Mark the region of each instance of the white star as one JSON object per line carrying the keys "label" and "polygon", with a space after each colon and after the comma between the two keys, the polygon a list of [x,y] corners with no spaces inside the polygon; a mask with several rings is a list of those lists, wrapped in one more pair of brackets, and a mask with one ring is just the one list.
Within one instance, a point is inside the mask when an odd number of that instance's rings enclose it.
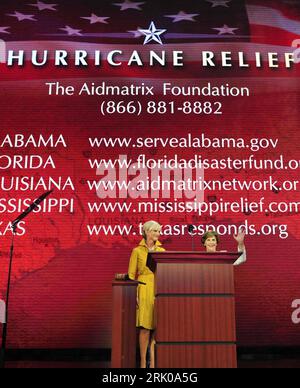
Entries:
{"label": "white star", "polygon": [[205,0],[207,1],[211,3],[212,3],[212,7],[222,6],[226,7],[230,7],[226,4],[232,1],[230,0]]}
{"label": "white star", "polygon": [[214,30],[218,30],[219,32],[218,36],[219,35],[228,34],[235,34],[234,30],[236,30],[239,28],[231,28],[226,25],[222,26],[224,27],[218,28],[213,28]]}
{"label": "white star", "polygon": [[166,29],[157,29],[153,21],[151,23],[148,30],[144,30],[142,29],[138,30],[143,34],[147,36],[146,37],[144,41],[144,45],[153,40],[162,45],[162,43],[160,35],[167,31]]}
{"label": "white star", "polygon": [[137,30],[129,30],[126,32],[132,33],[134,36],[134,38],[139,38],[144,35],[140,32],[140,27],[138,27]]}
{"label": "white star", "polygon": [[165,15],[165,17],[171,18],[175,19],[173,21],[173,23],[183,21],[190,21],[195,22],[194,17],[198,16],[200,14],[188,14],[183,11],[181,11],[176,15]]}
{"label": "white star", "polygon": [[69,26],[65,26],[65,28],[60,28],[60,30],[66,31],[69,36],[81,36],[83,35],[79,32],[82,30],[74,29],[73,28]]}
{"label": "white star", "polygon": [[9,16],[15,17],[19,20],[18,21],[28,20],[32,21],[36,21],[38,20],[34,19],[34,15],[31,15],[25,14],[15,11],[15,14],[6,14]]}
{"label": "white star", "polygon": [[35,4],[28,4],[28,5],[38,8],[39,11],[46,10],[58,11],[56,10],[58,9],[54,8],[55,6],[56,8],[57,4],[52,4],[44,3],[40,1],[36,1],[38,2]]}
{"label": "white star", "polygon": [[5,31],[9,28],[11,27],[0,27],[0,33],[10,34],[10,32],[9,31]]}
{"label": "white star", "polygon": [[90,20],[90,24],[101,23],[107,24],[109,23],[105,20],[111,18],[109,17],[101,17],[96,15],[92,13],[90,17],[82,17],[80,18]]}
{"label": "white star", "polygon": [[132,9],[143,10],[139,7],[143,4],[145,4],[145,2],[131,2],[130,0],[126,0],[122,3],[113,3],[114,5],[119,6],[122,8],[119,10],[123,11],[128,9]]}

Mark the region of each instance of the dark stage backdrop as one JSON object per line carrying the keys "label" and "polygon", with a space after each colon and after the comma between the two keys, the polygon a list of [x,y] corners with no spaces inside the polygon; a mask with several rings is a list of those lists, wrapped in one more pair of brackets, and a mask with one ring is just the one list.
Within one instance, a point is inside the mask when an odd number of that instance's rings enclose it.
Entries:
{"label": "dark stage backdrop", "polygon": [[[24,1],[11,1],[0,5],[0,36],[4,50],[25,50],[24,64],[9,67],[2,55],[0,66],[0,174],[1,184],[0,207],[0,298],[5,300],[10,238],[9,224],[26,206],[26,199],[33,200],[49,189],[55,188],[45,205],[52,206],[30,215],[20,227],[16,237],[11,290],[8,344],[10,348],[109,348],[111,344],[111,327],[112,311],[111,282],[116,272],[126,272],[131,250],[140,241],[139,224],[154,218],[164,226],[161,242],[169,250],[190,250],[193,244],[185,226],[193,223],[198,229],[194,239],[196,248],[201,250],[200,237],[203,229],[215,227],[221,234],[220,249],[237,250],[232,236],[237,225],[246,226],[247,263],[235,269],[236,283],[238,344],[242,346],[300,346],[299,315],[300,283],[299,168],[300,164],[299,113],[300,98],[299,63],[287,70],[281,55],[278,68],[271,69],[266,63],[260,68],[254,66],[254,52],[290,52],[299,48],[300,20],[299,1],[244,2],[240,1],[187,1],[161,2],[61,1],[51,4],[40,2],[29,5]],[[134,49],[144,53],[145,66],[127,66],[109,67],[104,55],[102,66],[75,67],[71,62],[66,66],[55,67],[52,52],[59,49],[95,51],[124,50],[125,59]],[[155,96],[135,96],[49,95],[48,82],[74,87],[77,92],[85,84],[124,86],[154,86]],[[162,83],[170,83],[177,87],[200,86],[249,88],[249,96],[163,96]],[[135,187],[136,181],[153,182],[159,176],[175,181],[186,180],[191,172],[206,181],[224,183],[222,188],[211,186],[178,192]],[[160,171],[136,164],[140,154],[146,159],[205,159],[216,162],[200,172],[192,168],[169,171],[165,168]],[[184,50],[185,66],[147,66],[148,49],[162,51]],[[231,51],[234,57],[233,67],[203,69],[200,62],[202,50]],[[192,212],[177,209],[175,204],[196,202],[218,205],[237,202],[238,209],[199,214],[199,206]],[[101,112],[102,101],[140,102],[143,108],[142,114]],[[153,20],[157,28],[168,30],[161,37],[164,46],[151,43],[143,47],[144,35],[136,32],[138,28],[147,29]],[[31,50],[38,50],[42,58],[43,50],[49,50],[49,62],[40,68],[31,64]],[[200,113],[198,101],[210,103],[221,102],[223,114]],[[246,163],[243,167],[221,166],[217,160],[256,160],[257,166]],[[96,187],[92,185],[109,181],[123,183],[133,182],[129,189]],[[239,67],[236,60],[238,51],[245,52],[250,68]],[[150,143],[155,139],[181,139],[180,146],[175,147],[175,141]],[[152,100],[161,111],[146,111]],[[50,141],[46,147],[38,143],[41,135]],[[225,181],[242,183],[227,190]],[[139,138],[150,139],[139,149]],[[272,161],[260,169],[258,164],[267,160]],[[127,167],[118,165],[117,160],[130,163]],[[258,204],[250,209],[245,205],[250,202]],[[171,112],[175,105],[183,109]]]}

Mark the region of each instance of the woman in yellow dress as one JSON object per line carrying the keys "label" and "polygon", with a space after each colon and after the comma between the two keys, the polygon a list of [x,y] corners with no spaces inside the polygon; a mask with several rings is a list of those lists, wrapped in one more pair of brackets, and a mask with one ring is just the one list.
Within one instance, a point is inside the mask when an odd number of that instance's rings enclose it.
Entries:
{"label": "woman in yellow dress", "polygon": [[128,274],[130,279],[135,280],[137,275],[137,280],[146,284],[139,284],[137,291],[137,300],[136,325],[140,330],[139,337],[141,368],[146,368],[146,360],[147,350],[150,341],[150,368],[154,368],[155,363],[154,356],[154,345],[155,343],[153,333],[155,328],[154,319],[154,302],[155,298],[154,289],[154,274],[146,265],[148,254],[150,252],[159,251],[157,252],[165,251],[158,240],[161,232],[161,225],[154,221],[148,221],[143,226],[143,239],[135,249],[133,249],[130,259]]}

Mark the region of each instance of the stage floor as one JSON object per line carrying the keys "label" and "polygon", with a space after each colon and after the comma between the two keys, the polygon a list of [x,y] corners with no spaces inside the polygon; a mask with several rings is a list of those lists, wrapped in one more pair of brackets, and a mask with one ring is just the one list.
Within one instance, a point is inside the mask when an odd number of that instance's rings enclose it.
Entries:
{"label": "stage floor", "polygon": [[[90,369],[109,369],[111,365],[111,349],[16,349],[8,349],[6,355],[6,359],[5,368],[66,368],[79,369],[83,368]],[[244,348],[240,347],[237,352],[238,356],[238,368],[300,368],[300,348],[296,347],[280,348],[270,347],[266,348]],[[138,355],[139,353],[137,348],[137,365],[139,364]]]}
{"label": "stage floor", "polygon": [[[89,369],[93,368],[96,369],[103,368],[107,369],[110,368],[110,362],[71,362],[37,361],[16,361],[12,362],[6,362],[6,368],[69,368],[73,369],[84,368]],[[265,368],[267,369],[274,368],[278,369],[283,368],[300,368],[300,359],[281,359],[279,360],[243,360],[238,362],[238,368]]]}

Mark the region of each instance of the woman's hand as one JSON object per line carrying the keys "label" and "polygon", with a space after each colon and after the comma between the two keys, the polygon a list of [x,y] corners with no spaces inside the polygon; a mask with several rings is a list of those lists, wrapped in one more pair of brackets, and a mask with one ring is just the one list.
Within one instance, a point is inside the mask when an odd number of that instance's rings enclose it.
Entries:
{"label": "woman's hand", "polygon": [[237,235],[233,235],[234,238],[237,242],[240,247],[243,247],[244,245],[245,236],[246,234],[245,229],[241,230],[240,230]]}

